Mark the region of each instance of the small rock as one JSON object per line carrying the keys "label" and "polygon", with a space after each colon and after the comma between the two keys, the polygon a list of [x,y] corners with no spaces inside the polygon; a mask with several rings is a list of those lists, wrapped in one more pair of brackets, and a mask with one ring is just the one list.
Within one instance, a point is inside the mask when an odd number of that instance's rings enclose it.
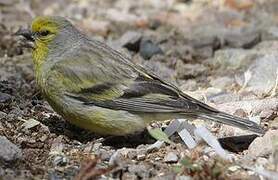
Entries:
{"label": "small rock", "polygon": [[110,28],[109,30],[109,25],[110,25],[108,21],[92,20],[90,19],[86,21],[85,20],[84,25],[87,25],[87,29],[91,32],[95,34],[97,34],[101,36],[106,37],[108,35]]}
{"label": "small rock", "polygon": [[210,87],[205,90],[203,92],[206,97],[209,97],[217,95],[222,93],[223,91],[221,89],[212,87]]}
{"label": "small rock", "polygon": [[193,179],[189,176],[181,175],[182,176],[178,176],[177,175],[176,180],[189,180]]}
{"label": "small rock", "polygon": [[83,152],[86,154],[90,154],[92,152],[93,146],[93,142],[88,142],[85,146]]}
{"label": "small rock", "polygon": [[68,160],[65,155],[59,154],[61,155],[57,155],[53,157],[53,161],[52,162],[54,167],[59,166],[65,166],[67,164]]}
{"label": "small rock", "polygon": [[0,111],[0,119],[4,118],[7,114],[4,112]]}
{"label": "small rock", "polygon": [[254,47],[254,50],[258,51],[257,52],[257,53],[260,52],[276,52],[278,47],[278,41],[276,40],[273,40],[269,41],[263,41]]}
{"label": "small rock", "polygon": [[138,21],[139,17],[135,15],[125,11],[122,11],[114,9],[108,9],[106,13],[107,13],[107,18],[112,21],[116,22],[120,22],[129,24],[133,24],[137,19]]}
{"label": "small rock", "polygon": [[16,2],[12,0],[0,0],[0,5],[3,6],[10,6],[14,4]]}
{"label": "small rock", "polygon": [[61,136],[59,136],[52,141],[54,142],[52,142],[50,150],[49,155],[54,155],[52,156],[63,154],[63,150],[65,146],[65,144],[63,142],[63,136],[59,135]]}
{"label": "small rock", "polygon": [[23,128],[26,129],[30,129],[34,127],[35,127],[40,124],[40,122],[34,119],[30,118],[30,119],[25,121],[22,125]]}
{"label": "small rock", "polygon": [[266,28],[266,29],[262,34],[262,38],[265,42],[266,39],[267,41],[270,40],[276,40],[274,39],[278,40],[278,27],[276,26],[271,26],[273,27]]}
{"label": "small rock", "polygon": [[234,172],[240,169],[241,169],[241,167],[236,165],[234,166],[232,166],[228,168],[229,171]]}
{"label": "small rock", "polygon": [[254,60],[254,58],[258,57],[259,56],[255,52],[251,50],[235,49],[223,49],[225,50],[220,50],[216,51],[214,56],[212,60],[211,61],[212,65],[218,68],[219,67],[225,70],[233,69],[233,70],[246,67],[247,66]]}
{"label": "small rock", "polygon": [[131,173],[123,173],[123,176],[122,174],[121,179],[130,180],[137,180],[138,178],[135,174]]}
{"label": "small rock", "polygon": [[250,145],[248,150],[250,155],[254,157],[265,156],[270,155],[273,151],[273,139],[274,139],[278,138],[278,130],[270,130],[266,132],[266,133],[263,137],[259,137],[254,140]]}
{"label": "small rock", "polygon": [[253,1],[249,0],[243,0],[239,1],[229,0],[231,1],[226,1],[225,0],[224,5],[234,10],[241,11],[250,9],[256,4]]}
{"label": "small rock", "polygon": [[159,27],[161,26],[161,22],[159,20],[153,19],[155,20],[151,20],[149,23],[149,28],[153,30],[155,30]]}
{"label": "small rock", "polygon": [[226,76],[225,77],[221,77],[214,79],[213,78],[210,82],[211,86],[217,88],[221,89],[225,89],[227,87],[231,86],[234,82],[235,81],[231,78]]}
{"label": "small rock", "polygon": [[141,178],[142,179],[149,178],[149,175],[151,171],[150,172],[150,168],[145,165],[141,164],[137,165],[132,165],[128,167],[128,171],[133,174],[135,174]]}
{"label": "small rock", "polygon": [[16,146],[16,145],[9,141],[6,137],[2,136],[0,136],[0,161],[9,162],[11,162],[22,158],[22,153],[21,149]]}
{"label": "small rock", "polygon": [[276,117],[270,124],[270,128],[274,129],[278,129],[278,117]]}
{"label": "small rock", "polygon": [[5,175],[5,171],[1,166],[0,168],[0,177],[3,177]]}
{"label": "small rock", "polygon": [[268,159],[262,157],[258,157],[256,160],[256,165],[264,166],[268,163]]}
{"label": "small rock", "polygon": [[137,156],[137,160],[139,160],[140,161],[145,159],[146,157],[147,150],[145,149],[140,149],[139,151],[138,149]]}
{"label": "small rock", "polygon": [[[176,174],[172,172],[173,173],[162,173],[157,176],[150,178],[153,180],[174,180],[175,179],[176,180],[177,179],[177,175]],[[188,180],[190,180],[189,178]]]}
{"label": "small rock", "polygon": [[159,75],[159,76],[165,80],[167,80],[171,82],[173,79],[175,73],[174,70],[168,67],[167,66],[166,64],[159,61],[154,61],[150,60],[152,61],[145,61],[143,64],[144,67],[149,70],[155,74]]}
{"label": "small rock", "polygon": [[169,152],[169,154],[168,152],[164,158],[164,162],[169,163],[176,163],[178,160],[179,159],[177,155],[173,152]]}
{"label": "small rock", "polygon": [[[206,35],[202,32],[198,32],[194,35],[192,34],[189,36],[185,35],[186,37],[187,42],[186,43],[187,46],[191,47],[190,53],[194,59],[206,59],[211,57],[214,55],[214,51],[220,48],[221,44],[221,40],[215,34],[211,33],[210,33]],[[207,32],[212,30],[209,28],[211,30],[205,30],[203,27],[201,31],[207,31],[204,33],[209,33]]]}
{"label": "small rock", "polygon": [[157,157],[153,160],[158,161],[162,160],[162,158],[161,157]]}
{"label": "small rock", "polygon": [[8,94],[4,93],[1,93],[0,91],[0,103],[7,103],[11,102],[12,98],[12,96]]}
{"label": "small rock", "polygon": [[48,137],[48,136],[44,134],[45,135],[43,135],[38,139],[42,142],[44,142]]}
{"label": "small rock", "polygon": [[249,118],[249,120],[255,122],[256,124],[260,124],[261,120],[260,116],[253,116]]}
{"label": "small rock", "polygon": [[161,48],[155,44],[150,40],[142,40],[140,44],[140,48],[139,52],[142,57],[146,60],[150,59],[153,56],[157,54],[163,54],[163,52]]}
{"label": "small rock", "polygon": [[117,44],[117,46],[124,47],[131,51],[138,52],[140,47],[140,43],[142,38],[142,34],[135,31],[128,31],[123,35],[122,36],[122,37],[116,41],[113,42],[113,44]]}
{"label": "small rock", "polygon": [[264,119],[273,120],[271,119],[275,118],[275,112],[274,111],[270,109],[265,109],[267,110],[264,110],[259,114],[260,118]]}
{"label": "small rock", "polygon": [[19,179],[17,176],[17,172],[16,171],[9,168],[5,169],[6,170],[2,169],[2,171],[0,175],[1,179],[8,179],[6,180],[13,179]]}
{"label": "small rock", "polygon": [[272,158],[271,156],[273,164],[276,166],[276,170],[278,167],[278,138],[277,138],[273,140],[273,145],[272,143],[274,151],[272,153]]}
{"label": "small rock", "polygon": [[121,148],[123,149],[118,149],[117,151],[112,154],[109,160],[109,164],[112,165],[120,165],[120,164],[125,158],[132,159],[136,158],[137,154],[137,150],[136,149],[128,148]]}
{"label": "small rock", "polygon": [[204,73],[207,69],[203,64],[186,64],[184,63],[180,60],[178,60],[176,64],[176,67],[177,77],[181,79],[186,79],[195,77]]}
{"label": "small rock", "polygon": [[220,42],[219,38],[215,37],[217,36],[211,35],[209,36],[203,36],[193,37],[196,39],[189,40],[188,44],[189,44],[195,49],[202,48],[200,49],[207,47],[211,47],[212,49],[216,49],[220,46]]}
{"label": "small rock", "polygon": [[214,53],[214,51],[213,47],[209,46],[204,46],[206,47],[197,48],[199,49],[194,49],[193,56],[197,59],[204,59],[212,57]]}
{"label": "small rock", "polygon": [[255,45],[260,42],[261,38],[260,39],[260,34],[259,34],[255,32],[250,32],[252,33],[236,34],[226,35],[225,38],[225,42],[229,47],[238,48],[250,48],[254,46]]}
{"label": "small rock", "polygon": [[[182,44],[180,46],[179,44],[175,46],[174,47],[172,43],[164,44],[163,42],[162,46],[165,52],[166,52],[165,54],[172,57],[183,60],[185,63],[193,60],[193,57],[194,53],[197,54],[191,46]],[[168,39],[168,36],[167,38],[164,39]],[[171,61],[175,61],[175,58],[174,60]]]}
{"label": "small rock", "polygon": [[24,79],[28,82],[30,82],[34,79],[34,75],[33,70],[30,66],[31,65],[27,64],[29,65],[24,64],[20,65],[21,71],[22,74]]}
{"label": "small rock", "polygon": [[179,88],[183,91],[193,91],[197,90],[197,82],[195,80],[191,79],[187,80],[183,82],[182,83],[181,87]]}
{"label": "small rock", "polygon": [[108,161],[110,159],[114,152],[114,150],[100,149],[99,151],[100,159],[106,161]]}
{"label": "small rock", "polygon": [[95,152],[100,150],[100,149],[102,145],[102,143],[97,142],[95,143],[94,143],[91,151]]}
{"label": "small rock", "polygon": [[221,92],[221,93],[215,95],[209,96],[208,95],[207,100],[211,102],[216,104],[220,104],[228,102],[233,102],[238,101],[240,100],[240,96],[237,94],[233,94],[225,92]]}
{"label": "small rock", "polygon": [[128,151],[127,155],[128,159],[132,159],[136,158],[137,154],[137,151],[133,149],[129,150],[131,151]]}

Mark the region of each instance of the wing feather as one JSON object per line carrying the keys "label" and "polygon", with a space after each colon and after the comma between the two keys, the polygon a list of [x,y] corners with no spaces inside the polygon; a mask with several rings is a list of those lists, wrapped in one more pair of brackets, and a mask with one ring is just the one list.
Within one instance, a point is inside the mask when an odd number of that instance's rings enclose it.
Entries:
{"label": "wing feather", "polygon": [[189,113],[199,111],[200,108],[210,110],[216,110],[188,96],[180,91],[173,85],[162,80],[158,77],[150,72],[148,72],[140,66],[132,64],[129,60],[110,48],[109,51],[111,53],[106,52],[100,53],[103,51],[108,51],[107,47],[98,45],[90,48],[87,46],[82,46],[74,52],[75,56],[68,57],[61,61],[55,64],[55,70],[62,74],[63,80],[67,89],[64,89],[65,95],[78,100],[89,106],[98,106],[118,110],[146,113],[161,113],[178,112]]}

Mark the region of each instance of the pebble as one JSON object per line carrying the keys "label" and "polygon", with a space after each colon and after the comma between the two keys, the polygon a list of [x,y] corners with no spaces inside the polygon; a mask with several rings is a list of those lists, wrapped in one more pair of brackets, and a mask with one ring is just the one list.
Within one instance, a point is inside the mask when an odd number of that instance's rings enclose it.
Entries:
{"label": "pebble", "polygon": [[267,165],[268,161],[267,159],[262,157],[258,157],[256,160],[256,165],[260,165],[264,166]]}
{"label": "pebble", "polygon": [[241,167],[236,165],[234,166],[232,166],[228,168],[229,171],[234,172],[240,169],[241,169]]}
{"label": "pebble", "polygon": [[277,129],[278,129],[278,117],[276,117],[270,124],[270,128]]}
{"label": "pebble", "polygon": [[189,176],[181,175],[183,176],[177,176],[176,179],[179,180],[189,180],[193,179]]}
{"label": "pebble", "polygon": [[149,176],[151,172],[149,168],[150,167],[146,167],[148,166],[141,164],[137,164],[139,165],[132,165],[128,167],[128,171],[132,174],[135,174],[140,177],[139,179],[143,179],[142,178],[144,179],[149,178]]}
{"label": "pebble", "polygon": [[143,150],[138,150],[137,155],[137,160],[140,160],[138,161],[143,160],[146,158],[146,150],[141,149]]}
{"label": "pebble", "polygon": [[8,94],[4,93],[1,93],[0,91],[0,103],[7,103],[11,101],[12,100],[12,96]]}
{"label": "pebble", "polygon": [[261,118],[265,119],[265,118],[269,120],[273,119],[275,116],[274,111],[270,109],[266,109],[262,111],[261,112],[259,115]]}
{"label": "pebble", "polygon": [[188,80],[187,80],[183,82],[182,83],[181,87],[179,88],[183,91],[186,91],[184,90],[191,91],[196,91],[198,87],[197,88],[197,84],[196,80],[190,79]]}
{"label": "pebble", "polygon": [[178,155],[177,157],[176,153],[172,152],[169,152],[169,154],[168,152],[164,158],[164,162],[169,163],[176,163],[178,160]]}
{"label": "pebble", "polygon": [[0,111],[0,119],[5,117],[7,114],[4,112]]}
{"label": "pebble", "polygon": [[157,45],[155,44],[150,40],[142,40],[140,44],[140,48],[139,52],[142,57],[146,60],[150,59],[153,56],[157,54],[163,54],[163,52],[161,48]]}
{"label": "pebble", "polygon": [[209,96],[207,98],[208,101],[216,104],[220,104],[228,102],[232,102],[239,101],[241,97],[239,96],[241,95],[235,94],[224,92],[220,92],[220,93]]}
{"label": "pebble", "polygon": [[229,77],[225,76],[223,77],[219,77],[215,79],[212,79],[210,82],[211,85],[216,88],[223,89],[224,89],[230,86],[234,83],[234,79],[233,79]]}
{"label": "pebble", "polygon": [[52,162],[54,167],[59,166],[65,166],[66,165],[68,161],[67,157],[61,154],[59,155],[57,155],[54,157]]}
{"label": "pebble", "polygon": [[187,79],[195,77],[200,75],[204,73],[208,69],[202,64],[186,64],[184,63],[180,60],[178,60],[176,64],[176,69],[177,77],[183,79]]}
{"label": "pebble", "polygon": [[255,32],[251,32],[251,33],[231,34],[225,37],[225,43],[229,46],[233,48],[250,48],[259,43],[260,41],[260,36],[259,34]]}

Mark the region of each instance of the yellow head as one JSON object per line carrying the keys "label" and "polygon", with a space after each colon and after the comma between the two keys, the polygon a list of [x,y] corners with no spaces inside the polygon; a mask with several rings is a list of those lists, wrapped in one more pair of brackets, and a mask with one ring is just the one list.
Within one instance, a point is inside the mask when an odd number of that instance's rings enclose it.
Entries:
{"label": "yellow head", "polygon": [[47,45],[47,43],[54,39],[57,34],[59,31],[60,26],[59,23],[61,22],[57,21],[57,17],[42,16],[38,16],[40,17],[35,18],[32,23],[31,30],[34,36],[35,40],[35,42],[44,43]]}
{"label": "yellow head", "polygon": [[[52,16],[40,16],[38,17],[37,17],[32,21],[31,30],[20,30],[16,33],[19,35],[23,35],[26,39],[30,41],[35,44],[32,47],[33,61],[35,65],[36,66],[40,65],[46,58],[49,53],[49,50],[53,49],[57,49],[58,43],[57,39],[59,39],[59,44],[61,47],[68,37],[69,36],[61,35],[66,33],[64,32],[68,32],[68,28],[69,30],[73,29],[68,27],[73,27],[69,21],[62,17]],[[60,36],[59,38],[57,37]]]}
{"label": "yellow head", "polygon": [[34,64],[37,65],[38,65],[44,60],[48,53],[49,49],[49,43],[51,43],[56,36],[59,31],[59,24],[51,17],[45,16],[42,16],[35,18],[32,23],[31,30],[34,38],[35,44],[33,51],[32,55],[33,53]]}

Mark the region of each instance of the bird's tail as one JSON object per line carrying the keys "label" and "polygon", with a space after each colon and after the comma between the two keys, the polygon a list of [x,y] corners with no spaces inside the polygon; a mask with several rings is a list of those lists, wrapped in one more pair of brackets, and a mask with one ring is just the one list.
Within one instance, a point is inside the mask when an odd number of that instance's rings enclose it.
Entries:
{"label": "bird's tail", "polygon": [[241,128],[242,129],[246,129],[255,132],[255,133],[264,134],[265,131],[257,124],[247,119],[245,119],[238,117],[222,112],[217,112],[219,113],[211,113],[203,114],[198,116],[199,118],[204,119],[210,120],[225,124]]}

